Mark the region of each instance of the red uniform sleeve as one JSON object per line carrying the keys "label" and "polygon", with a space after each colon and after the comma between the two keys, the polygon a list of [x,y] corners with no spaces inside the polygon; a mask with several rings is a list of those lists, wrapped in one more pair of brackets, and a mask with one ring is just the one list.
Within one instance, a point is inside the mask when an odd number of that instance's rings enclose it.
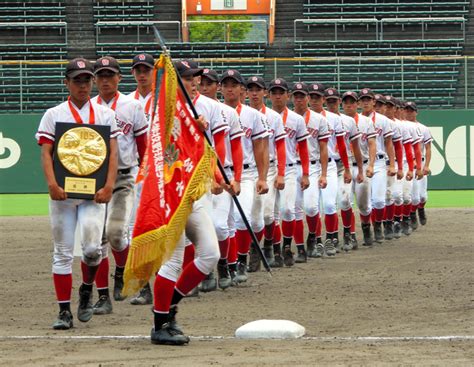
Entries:
{"label": "red uniform sleeve", "polygon": [[344,136],[340,135],[342,136],[336,136],[337,141],[337,145],[340,156],[341,159],[345,168],[348,169],[349,167],[349,162],[348,158],[347,149],[344,139]]}
{"label": "red uniform sleeve", "polygon": [[54,145],[54,141],[51,140],[43,136],[42,136],[39,138],[38,145],[49,144]]}
{"label": "red uniform sleeve", "polygon": [[403,149],[402,142],[399,140],[393,142],[398,168],[398,170],[403,170]]}
{"label": "red uniform sleeve", "polygon": [[226,151],[225,144],[225,131],[219,131],[213,135],[215,151],[219,159],[222,164],[225,162]]}
{"label": "red uniform sleeve", "polygon": [[307,144],[307,140],[303,140],[303,141],[298,142],[298,147],[300,160],[302,167],[302,174],[305,175],[309,175],[309,153]]}
{"label": "red uniform sleeve", "polygon": [[143,162],[144,156],[146,151],[147,143],[147,133],[146,133],[136,137],[136,144],[140,162]]}
{"label": "red uniform sleeve", "polygon": [[241,141],[241,138],[235,138],[230,141],[231,145],[231,149],[232,157],[234,172],[234,180],[238,182],[242,181],[241,180],[242,171],[243,163],[243,153]]}
{"label": "red uniform sleeve", "polygon": [[405,144],[404,143],[405,153],[408,165],[410,171],[413,171],[414,165],[413,150],[412,145],[410,142]]}
{"label": "red uniform sleeve", "polygon": [[223,177],[218,167],[216,167],[214,174],[214,179],[218,184],[222,184],[224,181]]}
{"label": "red uniform sleeve", "polygon": [[286,163],[286,150],[285,139],[280,139],[275,142],[276,146],[278,165],[278,176],[283,176],[285,175]]}
{"label": "red uniform sleeve", "polygon": [[421,147],[421,143],[419,143],[414,145],[414,149],[416,164],[417,169],[421,168],[422,166],[422,158]]}

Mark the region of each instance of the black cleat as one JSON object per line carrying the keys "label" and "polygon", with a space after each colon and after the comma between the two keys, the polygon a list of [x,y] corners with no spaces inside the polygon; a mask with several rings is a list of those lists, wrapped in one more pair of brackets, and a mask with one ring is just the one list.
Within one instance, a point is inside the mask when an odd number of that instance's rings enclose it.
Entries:
{"label": "black cleat", "polygon": [[384,236],[386,240],[392,240],[394,237],[394,228],[393,221],[385,221],[384,224]]}
{"label": "black cleat", "polygon": [[272,242],[271,240],[267,242],[267,240],[264,240],[264,244],[263,251],[264,256],[269,264],[273,261],[274,256],[274,252]]}
{"label": "black cleat", "polygon": [[303,249],[298,251],[295,261],[295,263],[306,263],[307,261],[307,254],[305,250]]}
{"label": "black cleat", "polygon": [[410,217],[411,223],[411,227],[414,232],[418,227],[418,221],[417,217],[416,212],[411,212]]}
{"label": "black cleat", "polygon": [[356,235],[355,233],[351,234],[350,235],[350,242],[352,246],[352,250],[357,250],[359,245],[357,240]]}
{"label": "black cleat", "polygon": [[249,260],[248,272],[257,272],[261,270],[261,261],[260,256],[256,249],[252,246],[251,245]]}
{"label": "black cleat", "polygon": [[283,261],[286,266],[290,267],[294,265],[295,263],[294,257],[293,256],[293,252],[292,252],[290,247],[288,246],[283,249]]}
{"label": "black cleat", "polygon": [[217,282],[214,272],[210,272],[201,283],[199,290],[203,292],[209,292],[217,290]]}
{"label": "black cleat", "polygon": [[[169,317],[168,328],[172,330],[177,334],[181,335],[185,335],[184,334],[181,328],[178,324],[176,320],[176,316],[178,312],[178,307],[176,306],[171,306],[169,312]],[[189,343],[189,337],[185,336],[188,340]]]}
{"label": "black cleat", "polygon": [[364,241],[363,245],[369,247],[373,245],[373,240],[372,236],[370,223],[362,223],[362,228]]}
{"label": "black cleat", "polygon": [[114,284],[113,295],[115,301],[122,301],[126,299],[126,296],[123,296],[121,292],[122,292],[124,286],[123,277],[124,276],[119,276],[115,275],[114,277],[113,275],[114,280]]}
{"label": "black cleat", "polygon": [[152,304],[153,302],[152,292],[149,283],[147,283],[139,292],[139,294],[134,297],[129,302],[133,305],[145,305]]}
{"label": "black cleat", "polygon": [[411,222],[410,218],[408,217],[404,217],[401,224],[402,233],[407,236],[408,236],[412,233]]}
{"label": "black cleat", "polygon": [[427,222],[427,218],[426,216],[425,209],[423,208],[418,208],[419,223],[424,226]]}
{"label": "black cleat", "polygon": [[113,309],[111,301],[109,296],[105,295],[101,295],[98,300],[93,307],[93,311],[94,315],[102,315],[111,314]]}
{"label": "black cleat", "polygon": [[374,237],[376,242],[378,243],[382,243],[384,238],[382,230],[382,223],[380,222],[375,222],[374,225]]}
{"label": "black cleat", "polygon": [[313,239],[308,239],[307,242],[307,256],[313,258],[317,257],[316,256],[316,240],[315,238]]}
{"label": "black cleat", "polygon": [[393,229],[394,233],[393,235],[395,239],[399,239],[401,237],[402,231],[401,223],[395,220]]}
{"label": "black cleat", "polygon": [[237,283],[243,283],[247,281],[248,280],[247,267],[245,263],[239,262],[237,264],[237,270],[236,275],[234,279]]}
{"label": "black cleat", "polygon": [[281,254],[276,253],[273,260],[270,264],[271,267],[274,268],[279,268],[283,267],[284,263],[284,261],[281,255]]}
{"label": "black cleat", "polygon": [[223,264],[218,262],[217,266],[218,278],[218,286],[223,290],[228,288],[232,285],[232,281],[227,263]]}
{"label": "black cleat", "polygon": [[58,330],[67,330],[73,327],[73,317],[72,313],[68,310],[64,310],[59,312],[58,318],[56,320],[53,324],[53,329]]}
{"label": "black cleat", "polygon": [[181,333],[176,332],[174,329],[170,328],[168,323],[166,323],[158,330],[153,329],[152,327],[150,340],[152,344],[168,345],[183,345],[189,343],[189,338]]}
{"label": "black cleat", "polygon": [[92,296],[92,292],[88,290],[84,290],[82,284],[79,289],[79,297],[78,316],[78,320],[82,322],[87,322],[92,318],[93,314]]}

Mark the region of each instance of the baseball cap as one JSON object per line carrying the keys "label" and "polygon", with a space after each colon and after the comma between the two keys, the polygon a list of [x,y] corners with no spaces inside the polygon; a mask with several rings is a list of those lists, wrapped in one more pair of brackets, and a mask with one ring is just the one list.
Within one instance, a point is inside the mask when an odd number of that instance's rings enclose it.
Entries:
{"label": "baseball cap", "polygon": [[356,101],[358,101],[358,94],[356,92],[352,91],[347,91],[344,93],[343,94],[341,99],[343,100],[350,97],[351,98],[352,98]]}
{"label": "baseball cap", "polygon": [[135,55],[132,62],[132,69],[137,66],[140,65],[144,65],[150,68],[154,68],[154,65],[155,61],[152,55],[145,53],[140,53],[142,54]]}
{"label": "baseball cap", "polygon": [[268,91],[270,91],[273,89],[279,88],[285,91],[288,91],[289,89],[288,83],[287,83],[285,79],[281,78],[276,78],[270,82],[268,87]]}
{"label": "baseball cap", "polygon": [[327,101],[327,99],[338,99],[340,98],[340,94],[338,90],[335,88],[328,88],[324,91],[324,95]]}
{"label": "baseball cap", "polygon": [[417,107],[415,102],[408,101],[404,103],[404,108],[407,109],[409,109],[407,108],[414,110],[412,111],[417,111]]}
{"label": "baseball cap", "polygon": [[119,64],[116,59],[110,56],[100,57],[95,63],[94,66],[94,73],[96,74],[101,71],[103,70],[107,70],[111,71],[115,73],[120,73],[120,68]]}
{"label": "baseball cap", "polygon": [[234,80],[238,82],[240,84],[245,84],[245,83],[241,75],[237,70],[233,69],[228,69],[230,70],[226,70],[221,76],[220,78],[220,82],[221,84],[224,80],[229,78]]}
{"label": "baseball cap", "polygon": [[384,97],[387,104],[390,104],[394,106],[397,106],[397,102],[395,98],[389,95],[388,95],[384,96]]}
{"label": "baseball cap", "polygon": [[360,99],[364,97],[368,97],[372,99],[376,98],[372,90],[368,88],[363,88],[359,93],[359,99]]}
{"label": "baseball cap", "polygon": [[246,87],[249,88],[249,86],[253,84],[256,85],[261,88],[266,89],[266,86],[265,82],[263,78],[258,76],[252,76],[248,78],[246,82]]}
{"label": "baseball cap", "polygon": [[314,83],[309,85],[309,94],[316,94],[322,96],[324,96],[324,92],[325,88],[323,84],[319,83]]}
{"label": "baseball cap", "polygon": [[77,58],[70,60],[66,67],[65,75],[69,78],[73,78],[77,76],[82,74],[86,74],[92,76],[94,76],[92,64],[87,60],[83,58]]}
{"label": "baseball cap", "polygon": [[202,77],[205,77],[209,79],[213,82],[217,82],[219,81],[219,77],[216,71],[211,69],[205,68],[204,68],[202,73]]}
{"label": "baseball cap", "polygon": [[374,97],[375,101],[380,103],[385,104],[387,103],[386,100],[384,96],[380,94],[375,94]]}
{"label": "baseball cap", "polygon": [[292,94],[299,93],[301,93],[305,95],[308,95],[308,87],[306,83],[302,82],[296,82],[295,84],[294,82],[291,92]]}
{"label": "baseball cap", "polygon": [[178,61],[174,61],[174,65],[177,71],[180,76],[197,76],[202,75],[203,71],[203,69],[199,68],[198,64],[195,61],[191,60],[176,60]]}

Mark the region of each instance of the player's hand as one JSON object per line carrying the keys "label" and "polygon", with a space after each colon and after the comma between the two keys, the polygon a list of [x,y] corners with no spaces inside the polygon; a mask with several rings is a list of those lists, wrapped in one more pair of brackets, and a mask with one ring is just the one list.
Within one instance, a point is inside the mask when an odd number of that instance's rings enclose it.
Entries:
{"label": "player's hand", "polygon": [[352,175],[350,169],[348,168],[344,168],[343,179],[344,177],[344,183],[348,184],[351,183],[352,179]]}
{"label": "player's hand", "polygon": [[320,189],[325,189],[327,186],[327,180],[326,176],[321,175],[319,178],[318,183]]}
{"label": "player's hand", "polygon": [[55,184],[48,187],[49,191],[49,194],[52,200],[61,201],[66,200],[67,198],[67,194],[59,185]]}
{"label": "player's hand", "polygon": [[397,174],[397,179],[400,180],[404,177],[404,174],[402,169],[398,169]]}
{"label": "player's hand", "polygon": [[209,124],[201,114],[198,119],[195,120],[199,128],[202,132],[206,131],[209,125]]}
{"label": "player's hand", "polygon": [[301,188],[302,191],[306,190],[309,186],[310,184],[308,175],[302,175],[300,184]]}
{"label": "player's hand", "polygon": [[426,176],[430,174],[431,172],[430,168],[426,166],[423,168],[423,174]]}
{"label": "player's hand", "polygon": [[284,176],[277,176],[274,183],[274,187],[278,190],[283,190],[285,186],[285,183]]}
{"label": "player's hand", "polygon": [[366,175],[368,178],[372,178],[374,174],[374,167],[370,165],[368,165],[366,171]]}
{"label": "player's hand", "polygon": [[241,190],[240,183],[240,182],[233,180],[232,180],[230,184],[231,185],[227,185],[229,194],[237,196],[239,195]]}
{"label": "player's hand", "polygon": [[256,188],[257,194],[262,195],[267,193],[268,191],[268,185],[266,181],[267,180],[258,179],[256,184]]}
{"label": "player's hand", "polygon": [[215,195],[217,195],[221,194],[224,190],[224,189],[223,185],[220,184],[215,181],[213,181],[211,187],[211,193]]}
{"label": "player's hand", "polygon": [[406,178],[407,181],[411,181],[413,178],[413,172],[414,171],[411,170],[407,171]]}
{"label": "player's hand", "polygon": [[397,171],[394,166],[389,166],[387,173],[389,177],[390,176],[392,177],[395,176],[397,173]]}
{"label": "player's hand", "polygon": [[423,174],[423,170],[421,169],[417,169],[416,172],[416,178],[417,180],[421,180],[424,176]]}
{"label": "player's hand", "polygon": [[97,191],[94,197],[94,201],[97,203],[107,203],[111,200],[113,192],[113,188],[111,187],[104,186],[104,187]]}
{"label": "player's hand", "polygon": [[364,175],[362,170],[359,170],[357,175],[356,177],[356,181],[359,185],[360,184],[364,181]]}

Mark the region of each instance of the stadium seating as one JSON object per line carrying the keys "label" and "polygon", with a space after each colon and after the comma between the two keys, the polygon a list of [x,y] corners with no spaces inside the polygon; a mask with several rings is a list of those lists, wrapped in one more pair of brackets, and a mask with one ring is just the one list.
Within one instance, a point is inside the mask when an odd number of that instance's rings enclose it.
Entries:
{"label": "stadium seating", "polygon": [[64,1],[10,1],[2,1],[2,5],[0,7],[0,22],[28,22],[35,21],[33,22],[45,21],[54,22],[65,21],[65,10]]}
{"label": "stadium seating", "polygon": [[104,1],[95,1],[93,8],[94,10],[94,19],[102,21],[127,21],[132,20],[151,21],[153,18],[154,1],[150,0],[120,1],[116,2]]}

